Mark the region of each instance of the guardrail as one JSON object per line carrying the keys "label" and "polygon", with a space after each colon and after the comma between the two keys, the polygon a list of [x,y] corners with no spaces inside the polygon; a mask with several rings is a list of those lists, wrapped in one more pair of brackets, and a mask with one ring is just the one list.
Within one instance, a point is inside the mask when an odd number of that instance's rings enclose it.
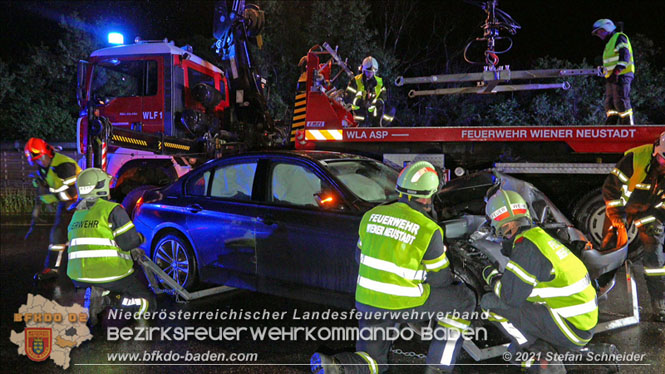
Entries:
{"label": "guardrail", "polygon": [[[31,181],[28,175],[36,171],[36,168],[29,165],[23,153],[24,142],[17,142],[12,143],[8,142],[0,142],[0,188],[9,188],[32,189]],[[62,148],[61,153],[78,160],[81,156],[77,154],[75,149],[76,143],[50,143],[51,145]]]}

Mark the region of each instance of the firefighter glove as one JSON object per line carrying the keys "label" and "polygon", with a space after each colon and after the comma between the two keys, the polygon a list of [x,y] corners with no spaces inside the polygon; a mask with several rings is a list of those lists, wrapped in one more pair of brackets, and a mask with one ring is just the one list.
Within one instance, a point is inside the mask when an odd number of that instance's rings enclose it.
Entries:
{"label": "firefighter glove", "polygon": [[488,285],[492,287],[492,282],[496,277],[500,276],[500,275],[499,271],[492,266],[488,264],[483,270],[483,278]]}
{"label": "firefighter glove", "polygon": [[609,218],[611,222],[612,227],[618,229],[622,228],[625,229],[625,222],[623,218],[618,215],[610,215]]}
{"label": "firefighter glove", "polygon": [[143,249],[139,248],[135,248],[130,251],[131,255],[133,260],[138,262],[139,261],[145,257],[145,253]]}
{"label": "firefighter glove", "polygon": [[605,235],[602,241],[601,247],[601,251],[611,250],[625,246],[628,240],[627,235],[627,228],[623,225],[609,227],[610,228]]}
{"label": "firefighter glove", "polygon": [[33,177],[32,182],[33,187],[40,189],[48,187],[45,181],[41,178],[34,178]]}
{"label": "firefighter glove", "polygon": [[657,219],[656,220],[646,225],[645,229],[644,229],[646,234],[650,236],[658,236],[662,235],[664,230],[663,225],[664,224]]}

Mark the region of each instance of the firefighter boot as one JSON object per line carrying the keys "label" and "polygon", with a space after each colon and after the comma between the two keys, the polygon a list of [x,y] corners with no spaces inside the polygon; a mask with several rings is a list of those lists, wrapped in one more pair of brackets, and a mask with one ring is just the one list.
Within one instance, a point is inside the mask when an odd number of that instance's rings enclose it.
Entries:
{"label": "firefighter boot", "polygon": [[524,368],[527,368],[527,373],[554,374],[565,374],[567,371],[563,362],[557,359],[548,361],[546,358],[553,353],[558,352],[552,345],[542,340],[538,339],[535,343],[528,347],[528,352],[540,353],[541,359],[522,363]]}
{"label": "firefighter boot", "polygon": [[312,374],[344,374],[344,369],[340,362],[333,356],[327,355],[317,352],[312,355],[310,362],[310,366]]}
{"label": "firefighter boot", "polygon": [[[361,352],[342,352],[338,353],[333,356],[317,352],[310,358],[310,366],[312,373],[317,374],[365,374],[378,373],[378,363],[371,358],[367,353]],[[373,365],[372,369],[369,365]]]}
{"label": "firefighter boot", "polygon": [[620,117],[617,115],[610,115],[606,117],[605,125],[614,125],[618,124]]}
{"label": "firefighter boot", "polygon": [[665,299],[661,298],[662,299],[656,299],[652,300],[652,304],[654,316],[654,320],[658,322],[665,322]]}
{"label": "firefighter boot", "polygon": [[46,268],[41,271],[36,273],[33,278],[36,281],[44,281],[57,278],[58,276],[58,269]]}
{"label": "firefighter boot", "polygon": [[88,322],[89,327],[94,327],[98,322],[98,315],[103,312],[105,308],[111,305],[111,298],[107,295],[111,292],[98,287],[93,286],[86,289],[86,301],[85,303],[88,308],[89,319]]}
{"label": "firefighter boot", "polygon": [[572,361],[568,361],[565,363],[568,368],[576,372],[582,372],[587,371],[589,367],[586,365],[602,365],[606,368],[608,373],[618,373],[620,369],[617,361],[616,360],[620,352],[614,344],[598,343],[589,343],[579,351],[571,352],[573,357],[580,357],[580,360]]}
{"label": "firefighter boot", "polygon": [[625,125],[634,125],[633,114],[631,113],[626,115],[620,116],[620,118],[618,122],[618,124]]}

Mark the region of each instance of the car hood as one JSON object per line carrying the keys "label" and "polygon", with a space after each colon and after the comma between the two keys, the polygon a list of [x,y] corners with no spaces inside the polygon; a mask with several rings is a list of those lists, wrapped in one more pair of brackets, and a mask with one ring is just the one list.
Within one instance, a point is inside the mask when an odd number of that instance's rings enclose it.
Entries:
{"label": "car hood", "polygon": [[435,208],[439,222],[468,216],[485,217],[485,201],[489,194],[494,193],[499,186],[504,189],[518,192],[527,202],[532,220],[540,226],[551,231],[556,231],[558,237],[567,242],[580,240],[586,241],[584,234],[575,228],[570,221],[554,204],[547,196],[530,183],[508,175],[490,169],[454,179],[449,182],[435,194],[433,198],[434,210]]}

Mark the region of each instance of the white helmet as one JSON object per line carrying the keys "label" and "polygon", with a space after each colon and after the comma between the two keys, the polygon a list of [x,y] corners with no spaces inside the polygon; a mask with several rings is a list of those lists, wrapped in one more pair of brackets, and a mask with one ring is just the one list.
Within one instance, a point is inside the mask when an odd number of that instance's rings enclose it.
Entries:
{"label": "white helmet", "polygon": [[600,19],[596,21],[595,21],[593,25],[593,29],[592,34],[595,34],[599,29],[603,29],[607,32],[609,33],[613,32],[616,28],[616,27],[613,22],[609,19]]}
{"label": "white helmet", "polygon": [[665,159],[665,131],[663,131],[660,135],[659,139],[655,142],[653,156],[661,155],[661,157]]}
{"label": "white helmet", "polygon": [[364,59],[362,63],[361,68],[363,72],[367,70],[373,71],[375,73],[377,72],[379,67],[378,65],[378,61],[374,58],[370,56],[369,56]]}

